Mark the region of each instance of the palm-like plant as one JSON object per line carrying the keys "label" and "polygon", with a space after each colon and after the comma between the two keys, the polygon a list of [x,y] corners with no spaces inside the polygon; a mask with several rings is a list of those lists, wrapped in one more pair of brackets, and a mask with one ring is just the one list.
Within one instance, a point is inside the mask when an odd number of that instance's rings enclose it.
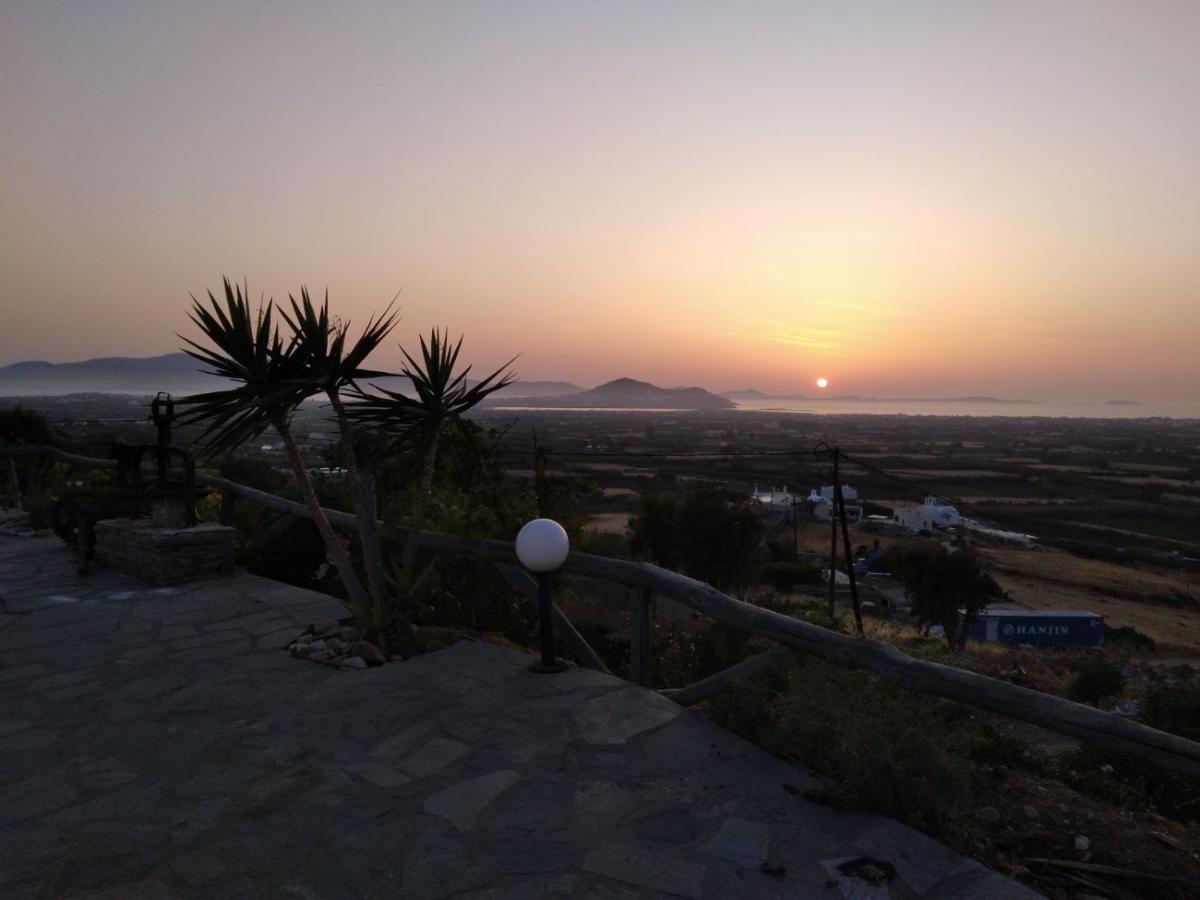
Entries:
{"label": "palm-like plant", "polygon": [[432,489],[439,439],[444,428],[462,426],[463,415],[491,394],[513,382],[516,376],[508,370],[515,358],[475,384],[467,383],[470,366],[455,374],[463,338],[451,345],[449,334],[434,329],[428,340],[421,338],[421,357],[420,362],[402,348],[406,362],[402,370],[413,386],[415,397],[375,387],[376,395],[355,389],[355,400],[350,409],[350,417],[373,427],[399,444],[415,450],[419,461],[418,477],[407,534],[401,577],[401,589],[409,593],[413,590],[418,547]]}
{"label": "palm-like plant", "polygon": [[386,588],[386,579],[376,519],[376,508],[373,479],[360,467],[355,448],[353,425],[341,396],[343,390],[356,387],[359,380],[387,376],[391,373],[366,369],[365,362],[394,328],[398,320],[398,313],[394,311],[394,299],[381,314],[372,316],[357,339],[348,343],[349,323],[330,319],[327,293],[319,309],[312,301],[306,287],[302,287],[299,302],[289,294],[292,316],[281,310],[280,314],[290,327],[293,334],[293,353],[318,390],[329,400],[339,427],[345,463],[354,488],[354,500],[368,588],[376,605],[380,604]]}
{"label": "palm-like plant", "polygon": [[223,454],[272,426],[283,439],[292,469],[331,562],[336,568],[352,604],[363,607],[369,599],[352,565],[346,544],[340,539],[325,516],[289,423],[300,402],[322,389],[322,383],[314,376],[307,353],[297,337],[284,344],[275,319],[271,300],[252,313],[246,292],[224,279],[224,307],[210,291],[208,308],[194,297],[190,318],[213,346],[208,347],[184,337],[187,353],[207,366],[209,373],[238,383],[236,387],[190,396],[180,400],[186,411],[181,421],[207,423],[199,442],[208,455]]}

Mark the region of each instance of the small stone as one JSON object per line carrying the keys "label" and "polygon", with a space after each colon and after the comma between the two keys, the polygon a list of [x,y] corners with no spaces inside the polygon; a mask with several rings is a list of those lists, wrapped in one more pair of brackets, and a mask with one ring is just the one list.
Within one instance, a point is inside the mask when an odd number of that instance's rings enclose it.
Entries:
{"label": "small stone", "polygon": [[367,661],[359,656],[348,656],[341,660],[340,667],[344,669],[364,669],[368,667]]}
{"label": "small stone", "polygon": [[380,665],[386,662],[386,658],[380,649],[372,643],[367,641],[359,641],[350,648],[353,654],[369,663]]}
{"label": "small stone", "polygon": [[348,641],[357,641],[362,636],[358,628],[351,626],[345,626],[341,628],[340,633],[341,638]]}
{"label": "small stone", "polygon": [[319,637],[331,635],[339,631],[341,627],[339,622],[335,620],[331,620],[319,624],[314,627],[314,634]]}
{"label": "small stone", "polygon": [[308,633],[298,636],[293,643],[300,644],[312,644],[314,640],[313,634]]}
{"label": "small stone", "polygon": [[294,655],[300,658],[313,658],[319,651],[314,650],[312,645],[295,645],[293,652]]}
{"label": "small stone", "polygon": [[1090,839],[1083,835],[1077,835],[1074,840],[1074,846],[1077,851],[1088,851],[1090,848]]}
{"label": "small stone", "polygon": [[342,656],[334,653],[328,661],[329,664],[333,666],[340,666],[341,664],[347,657]]}
{"label": "small stone", "polygon": [[1031,820],[1036,820],[1039,816],[1038,809],[1028,805],[1024,807],[1024,815]]}
{"label": "small stone", "polygon": [[1002,817],[999,811],[996,807],[986,806],[979,809],[976,815],[979,821],[986,825],[990,825],[998,823]]}
{"label": "small stone", "polygon": [[315,640],[307,646],[311,647],[313,653],[318,653],[326,650],[328,646],[326,641],[322,640]]}
{"label": "small stone", "polygon": [[390,662],[401,662],[405,661],[405,657],[401,655],[397,654],[393,654],[388,657]]}

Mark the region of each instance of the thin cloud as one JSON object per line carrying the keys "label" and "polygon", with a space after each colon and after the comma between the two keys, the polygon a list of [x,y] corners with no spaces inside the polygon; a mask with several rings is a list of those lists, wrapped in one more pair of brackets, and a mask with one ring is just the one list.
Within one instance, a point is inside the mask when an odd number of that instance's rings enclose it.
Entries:
{"label": "thin cloud", "polygon": [[837,330],[810,328],[784,328],[780,327],[767,330],[733,330],[729,332],[739,336],[813,350],[834,351],[841,349],[843,332]]}

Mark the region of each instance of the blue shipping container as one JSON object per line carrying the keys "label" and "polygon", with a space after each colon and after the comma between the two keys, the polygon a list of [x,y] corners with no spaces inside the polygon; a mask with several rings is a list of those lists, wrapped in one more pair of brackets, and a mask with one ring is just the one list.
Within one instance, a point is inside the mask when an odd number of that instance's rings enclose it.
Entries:
{"label": "blue shipping container", "polygon": [[1104,628],[1103,617],[1090,612],[1076,611],[1045,611],[998,609],[989,609],[981,612],[967,635],[971,640],[1020,644],[1089,647],[1099,647],[1103,644]]}

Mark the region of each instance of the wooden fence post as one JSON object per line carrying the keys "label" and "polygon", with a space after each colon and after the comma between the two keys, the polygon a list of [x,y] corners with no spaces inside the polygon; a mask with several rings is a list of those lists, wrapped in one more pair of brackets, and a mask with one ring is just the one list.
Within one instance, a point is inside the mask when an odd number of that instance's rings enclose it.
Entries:
{"label": "wooden fence post", "polygon": [[642,686],[649,686],[651,675],[651,643],[653,594],[649,589],[634,589],[630,591],[631,636],[630,641],[630,680]]}
{"label": "wooden fence post", "polygon": [[235,522],[236,495],[229,491],[221,491],[221,504],[219,514],[219,521],[221,525],[228,526],[233,526]]}

